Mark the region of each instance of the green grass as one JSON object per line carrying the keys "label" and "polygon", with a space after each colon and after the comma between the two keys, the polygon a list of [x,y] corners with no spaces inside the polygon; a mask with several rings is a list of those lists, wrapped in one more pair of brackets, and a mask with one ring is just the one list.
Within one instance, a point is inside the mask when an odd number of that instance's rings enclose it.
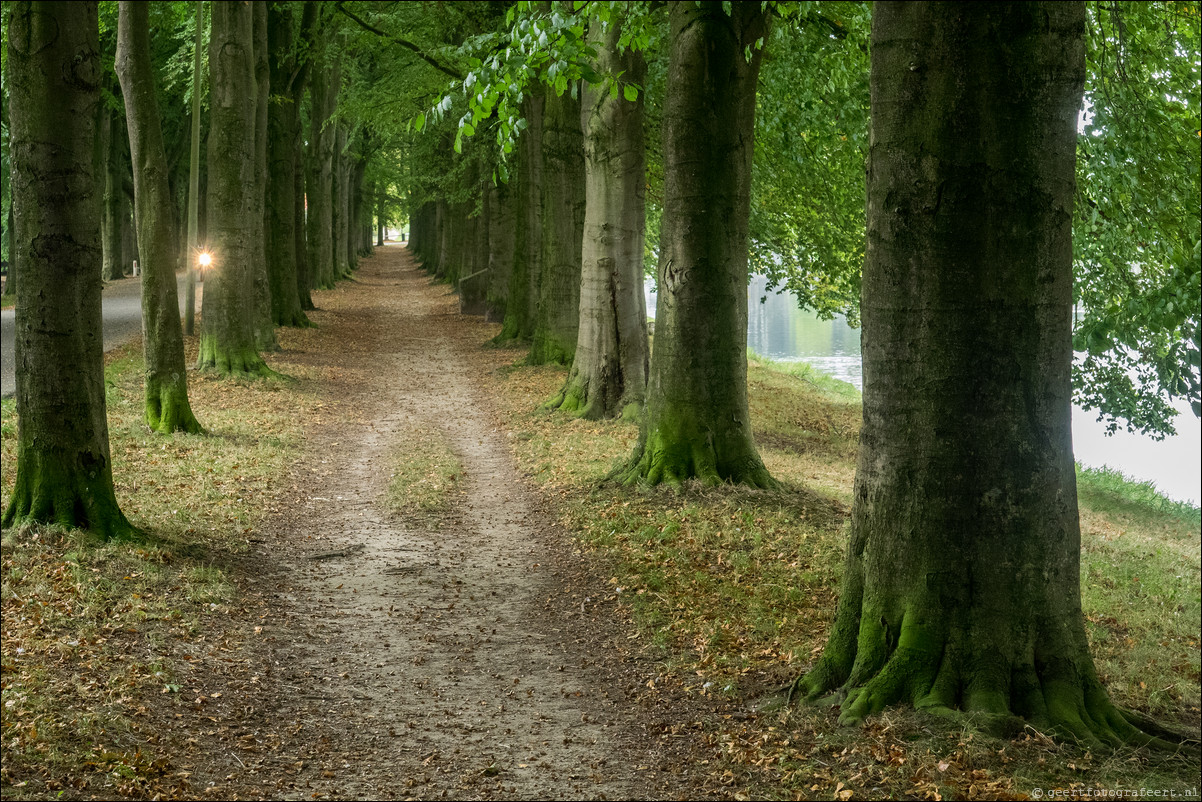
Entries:
{"label": "green grass", "polygon": [[1134,517],[1146,522],[1162,519],[1177,520],[1196,529],[1202,525],[1202,510],[1197,505],[1170,499],[1157,490],[1153,482],[1135,480],[1110,467],[1094,468],[1077,465],[1078,493],[1082,503],[1097,511],[1128,518]]}
{"label": "green grass", "polygon": [[385,502],[394,515],[413,524],[437,528],[452,511],[455,501],[462,493],[463,466],[445,435],[439,428],[413,426],[393,436],[404,445],[394,450],[391,461],[390,481],[385,496]]}
{"label": "green grass", "polygon": [[[282,394],[279,382],[246,383],[189,374],[192,406],[209,434],[163,436],[149,432],[142,419],[142,362],[138,343],[109,356],[105,377],[113,474],[118,501],[131,522],[153,535],[153,543],[106,543],[85,532],[35,526],[4,530],[0,553],[4,637],[0,645],[3,766],[0,779],[5,798],[45,798],[46,794],[146,796],[159,792],[169,757],[148,746],[154,727],[146,712],[161,695],[177,689],[191,666],[180,658],[207,629],[224,627],[238,596],[226,566],[246,551],[253,528],[268,510],[301,443],[301,427],[313,402],[301,387]],[[0,402],[0,504],[7,504],[16,474],[16,410],[11,398]]]}
{"label": "green grass", "polygon": [[[763,459],[784,490],[771,492],[688,484],[681,490],[611,487],[599,481],[632,452],[638,427],[618,421],[588,422],[537,409],[563,383],[565,370],[551,367],[511,369],[494,374],[518,462],[555,502],[563,521],[609,578],[611,593],[629,614],[642,646],[659,661],[659,679],[688,695],[722,697],[748,704],[797,677],[821,653],[833,614],[845,553],[860,422],[860,393],[804,364],[778,363],[749,356],[749,400],[754,433]],[[938,720],[904,709],[890,710],[861,727],[841,728],[832,709],[804,707],[695,723],[693,737],[717,755],[710,792],[726,798],[1024,798],[1035,788],[1197,788],[1198,756],[1166,756],[1125,749],[1099,756],[1030,731],[1011,741],[985,735],[965,721]],[[1147,486],[1123,480],[1110,472],[1082,471],[1081,484],[1083,601],[1093,653],[1100,673],[1117,703],[1197,733],[1199,720],[1199,543],[1197,509],[1166,500]]]}

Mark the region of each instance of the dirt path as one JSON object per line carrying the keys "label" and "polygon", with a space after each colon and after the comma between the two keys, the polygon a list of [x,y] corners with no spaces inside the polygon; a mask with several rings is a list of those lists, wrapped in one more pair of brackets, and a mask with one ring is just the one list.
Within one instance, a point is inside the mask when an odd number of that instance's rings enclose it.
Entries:
{"label": "dirt path", "polygon": [[[311,436],[312,457],[298,468],[298,491],[271,523],[250,592],[261,594],[261,667],[250,681],[280,691],[271,706],[228,731],[231,773],[209,790],[223,795],[283,797],[572,799],[665,798],[680,781],[666,766],[646,710],[633,702],[639,680],[607,648],[608,627],[565,592],[576,563],[567,536],[554,530],[536,498],[522,483],[475,374],[484,327],[459,316],[455,297],[416,270],[407,251],[393,245],[379,250],[328,305],[336,311],[316,315],[324,335],[341,344],[337,352],[302,357],[338,373],[331,400],[338,420]],[[440,427],[465,468],[463,507],[436,531],[409,528],[389,518],[381,503],[398,438],[415,425]],[[263,747],[240,751],[250,741]]]}

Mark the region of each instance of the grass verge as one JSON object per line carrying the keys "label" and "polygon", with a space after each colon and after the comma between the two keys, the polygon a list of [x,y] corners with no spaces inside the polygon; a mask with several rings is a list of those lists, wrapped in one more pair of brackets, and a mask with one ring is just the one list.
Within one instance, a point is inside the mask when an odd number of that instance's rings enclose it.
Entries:
{"label": "grass verge", "polygon": [[442,430],[436,427],[423,427],[414,425],[397,432],[393,437],[402,444],[394,449],[391,458],[391,472],[385,500],[391,512],[405,522],[420,526],[438,528],[452,511],[454,503],[462,494],[463,467]]}
{"label": "grass verge", "polygon": [[[1125,750],[1099,756],[1031,730],[1012,740],[993,738],[964,723],[951,723],[904,710],[891,710],[858,728],[839,727],[833,709],[799,708],[768,713],[748,713],[747,703],[793,679],[820,655],[834,611],[845,549],[860,418],[859,393],[811,368],[749,359],[749,402],[762,458],[785,489],[778,492],[687,486],[682,490],[604,487],[597,482],[630,453],[638,428],[622,422],[590,422],[538,409],[564,381],[564,370],[550,367],[503,368],[493,374],[518,463],[557,505],[562,520],[609,575],[611,588],[631,617],[643,644],[658,658],[660,676],[653,679],[729,712],[692,726],[713,755],[709,792],[727,798],[1023,798],[1057,789],[1084,798],[1088,789],[1147,788],[1197,792],[1198,757]],[[1199,560],[1197,512],[1098,472],[1082,473],[1083,590],[1088,632],[1098,668],[1117,702],[1197,733],[1199,722]]]}
{"label": "grass verge", "polygon": [[[209,434],[162,436],[150,432],[143,422],[141,348],[135,343],[108,355],[106,373],[110,444],[117,498],[130,521],[161,538],[157,545],[104,543],[84,532],[34,526],[4,531],[0,558],[3,618],[0,744],[4,753],[0,784],[6,798],[187,795],[186,778],[173,770],[170,751],[153,710],[160,697],[197,682],[190,661],[207,626],[218,626],[238,601],[226,564],[244,552],[259,520],[272,508],[277,488],[300,444],[305,390],[273,381],[243,382],[190,373],[190,402]],[[0,503],[6,504],[15,481],[16,413],[11,399],[0,405]]]}

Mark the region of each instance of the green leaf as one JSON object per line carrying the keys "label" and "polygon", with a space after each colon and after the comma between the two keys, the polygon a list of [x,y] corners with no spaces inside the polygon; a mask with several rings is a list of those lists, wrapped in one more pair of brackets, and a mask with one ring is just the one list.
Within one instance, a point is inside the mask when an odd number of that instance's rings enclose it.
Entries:
{"label": "green leaf", "polygon": [[417,132],[421,132],[423,130],[426,120],[426,116],[424,112],[420,112],[417,116],[414,121],[414,126]]}
{"label": "green leaf", "polygon": [[623,89],[623,94],[626,100],[632,102],[636,101],[638,97],[638,90],[636,86],[632,84],[626,84]]}

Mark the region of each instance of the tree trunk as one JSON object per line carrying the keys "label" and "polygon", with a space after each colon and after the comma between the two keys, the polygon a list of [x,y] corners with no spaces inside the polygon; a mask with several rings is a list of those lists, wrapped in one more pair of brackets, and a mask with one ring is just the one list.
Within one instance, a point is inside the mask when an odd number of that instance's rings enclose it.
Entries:
{"label": "tree trunk", "polygon": [[[586,85],[583,92],[582,121],[584,132],[586,210],[584,221],[579,331],[574,359],[566,385],[549,405],[591,419],[619,416],[633,418],[641,411],[646,391],[649,354],[643,286],[645,155],[643,128],[643,93],[633,102],[612,94],[603,86]],[[590,27],[588,42],[598,50],[597,70],[604,74],[619,74],[638,85],[645,83],[646,65],[641,53],[632,49],[619,53],[620,26],[615,24],[604,30],[595,24]]]}
{"label": "tree trunk", "polygon": [[296,173],[300,166],[298,156],[301,146],[301,132],[297,92],[289,83],[297,67],[296,45],[293,34],[293,12],[289,4],[268,4],[268,32],[270,56],[270,81],[273,97],[268,112],[268,159],[265,234],[273,323],[283,326],[309,326],[309,320],[302,310],[298,279],[298,243],[296,227]]}
{"label": "tree trunk", "polygon": [[530,364],[562,363],[571,364],[578,339],[582,244],[585,208],[583,139],[580,101],[567,92],[559,96],[549,91],[546,95],[543,116],[542,145],[543,170],[541,214],[542,238],[542,256],[538,281],[538,307],[529,360]]}
{"label": "tree trunk", "polygon": [[254,260],[252,269],[254,301],[252,322],[256,347],[261,351],[279,350],[272,311],[271,283],[268,267],[268,241],[266,235],[266,197],[268,178],[267,151],[267,138],[270,92],[270,76],[267,23],[268,3],[253,3],[254,73],[256,88],[255,133],[255,175],[253,224]]}
{"label": "tree trunk", "polygon": [[[133,206],[132,191],[132,176],[130,172],[125,172],[122,181],[123,185],[127,179],[130,183],[130,192],[123,188],[121,194],[122,211],[121,220],[122,229],[121,238],[121,258],[118,264],[121,275],[114,278],[124,278],[124,270],[129,270],[132,276],[133,263],[140,260],[136,232],[137,228],[136,211]],[[124,140],[128,143],[128,136],[123,123],[121,134]],[[128,160],[128,151],[123,156]]]}
{"label": "tree trunk", "polygon": [[175,273],[176,233],[174,229],[166,160],[150,58],[147,3],[122,0],[119,6],[118,42],[115,63],[127,112],[140,247],[146,422],[152,429],[164,433],[179,431],[199,433],[203,430],[191,411],[188,396],[182,329],[180,321]]}
{"label": "tree trunk", "polygon": [[488,271],[489,281],[486,320],[500,322],[505,319],[514,261],[515,235],[514,201],[515,189],[511,184],[490,184],[487,189],[489,197],[488,244]]}
{"label": "tree trunk", "polygon": [[187,238],[184,255],[186,263],[184,327],[184,334],[190,336],[194,334],[197,273],[197,260],[200,249],[200,180],[201,176],[199,152],[200,146],[200,130],[201,98],[203,74],[201,67],[202,25],[203,1],[196,0],[195,28],[192,85],[189,176],[186,217],[187,221]]}
{"label": "tree trunk", "polygon": [[542,199],[543,165],[542,157],[544,90],[532,87],[523,102],[523,116],[528,124],[518,144],[518,157],[513,190],[515,197],[515,239],[513,263],[505,315],[501,331],[494,340],[498,343],[529,340],[533,337],[538,305],[538,279],[541,272],[542,252]]}
{"label": "tree trunk", "polygon": [[623,481],[676,482],[695,477],[709,483],[728,481],[766,487],[774,485],[755,448],[749,419],[746,360],[748,227],[756,86],[762,53],[755,44],[766,36],[767,15],[759,3],[735,3],[728,16],[719,2],[670,4],[670,62],[663,119],[664,189],[655,337],[645,411],[638,443],[628,466],[618,473]]}
{"label": "tree trunk", "polygon": [[257,350],[254,333],[254,264],[262,243],[254,239],[258,227],[254,218],[259,210],[255,197],[257,183],[253,33],[253,7],[246,3],[216,3],[212,5],[212,21],[209,53],[211,125],[208,143],[208,187],[207,204],[208,240],[213,256],[213,267],[207,272],[204,291],[199,366],[226,374],[266,375],[271,373]]}
{"label": "tree trunk", "polygon": [[375,198],[376,228],[376,245],[382,247],[385,243],[386,215],[385,208],[385,192],[382,185],[378,191]]}
{"label": "tree trunk", "polygon": [[314,68],[310,87],[311,103],[309,144],[310,148],[309,169],[307,175],[308,209],[307,230],[309,247],[308,256],[313,288],[332,289],[335,279],[334,220],[332,191],[335,125],[326,123],[333,112],[339,77],[337,65],[330,68],[324,61]]}
{"label": "tree trunk", "polygon": [[139,534],[120,510],[115,498],[107,428],[102,344],[100,214],[93,164],[94,130],[102,71],[98,43],[98,15],[96,2],[20,2],[9,5],[6,58],[11,102],[11,177],[16,227],[11,241],[21,273],[17,296],[15,340],[17,434],[17,472],[11,500],[1,519],[4,528],[39,522],[88,528],[110,539]]}
{"label": "tree trunk", "polygon": [[995,722],[1019,717],[1091,743],[1145,740],[1116,710],[1099,682],[1088,650],[1080,598],[1080,537],[1071,436],[1072,217],[1076,131],[1084,80],[1084,7],[1076,1],[982,5],[878,3],[874,8],[871,51],[872,137],[868,166],[868,236],[862,295],[864,374],[864,410],[848,557],[835,624],[822,659],[797,685],[807,698],[841,689],[844,721],[853,722],[898,701],[940,711],[956,707]]}
{"label": "tree trunk", "polygon": [[349,214],[350,210],[347,163],[349,159],[346,153],[347,139],[345,127],[340,123],[335,125],[332,170],[331,208],[333,215],[335,280],[350,277],[351,267],[349,257],[348,234]]}
{"label": "tree trunk", "polygon": [[15,204],[15,199],[10,199],[10,203],[6,217],[6,228],[9,237],[8,270],[3,292],[4,297],[11,298],[16,298],[17,278],[18,273],[17,266],[17,252],[15,246],[14,210]]}
{"label": "tree trunk", "polygon": [[102,268],[102,277],[105,282],[124,278],[123,260],[126,256],[123,239],[128,211],[122,186],[124,171],[124,150],[121,140],[126,137],[123,117],[118,110],[110,110],[108,114],[107,130],[103,135],[107,145],[104,171],[102,247],[103,251]]}

